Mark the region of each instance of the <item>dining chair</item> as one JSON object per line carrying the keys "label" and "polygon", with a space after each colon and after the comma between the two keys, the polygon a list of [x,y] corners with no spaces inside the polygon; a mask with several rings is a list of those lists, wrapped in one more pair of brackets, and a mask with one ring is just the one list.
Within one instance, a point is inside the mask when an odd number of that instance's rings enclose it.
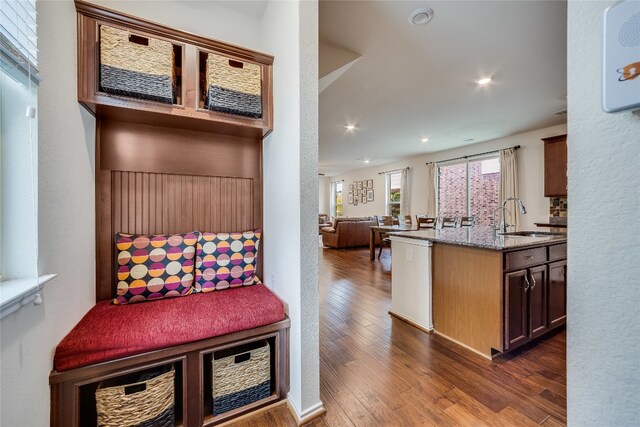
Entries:
{"label": "dining chair", "polygon": [[433,217],[423,216],[416,215],[416,221],[418,229],[435,229],[437,224],[437,217]]}
{"label": "dining chair", "polygon": [[476,216],[470,216],[468,217],[461,217],[460,222],[460,227],[472,227],[476,225],[477,221],[477,220]]}
{"label": "dining chair", "polygon": [[394,225],[393,222],[394,218],[391,216],[377,216],[378,225],[381,226],[390,226]]}
{"label": "dining chair", "polygon": [[458,218],[456,217],[443,217],[442,222],[442,228],[456,228],[458,223]]}
{"label": "dining chair", "polygon": [[[379,259],[381,255],[383,246],[387,246],[391,249],[391,241],[388,235],[385,233],[380,232],[380,238],[378,258]],[[395,225],[393,216],[377,216],[378,226],[391,226]]]}

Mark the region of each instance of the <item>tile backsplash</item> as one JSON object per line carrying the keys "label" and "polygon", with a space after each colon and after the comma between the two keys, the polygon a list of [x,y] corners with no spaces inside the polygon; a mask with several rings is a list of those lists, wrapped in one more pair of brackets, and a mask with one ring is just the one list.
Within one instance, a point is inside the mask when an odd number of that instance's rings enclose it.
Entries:
{"label": "tile backsplash", "polygon": [[568,205],[567,204],[567,198],[561,197],[553,197],[549,199],[550,201],[550,220],[554,220],[558,222],[566,222]]}

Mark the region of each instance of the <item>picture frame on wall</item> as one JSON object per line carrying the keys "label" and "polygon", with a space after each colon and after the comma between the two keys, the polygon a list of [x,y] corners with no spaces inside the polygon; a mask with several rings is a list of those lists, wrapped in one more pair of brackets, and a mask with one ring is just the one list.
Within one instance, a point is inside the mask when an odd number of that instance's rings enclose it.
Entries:
{"label": "picture frame on wall", "polygon": [[363,188],[366,189],[368,185],[368,180],[364,180],[363,183]]}
{"label": "picture frame on wall", "polygon": [[348,202],[349,204],[353,204],[354,198],[354,197],[353,193],[349,193],[348,196]]}
{"label": "picture frame on wall", "polygon": [[348,191],[349,193],[353,193],[353,185],[351,184],[349,184]]}
{"label": "picture frame on wall", "polygon": [[368,203],[369,202],[373,202],[374,200],[374,190],[371,188],[370,187],[367,191],[366,195]]}
{"label": "picture frame on wall", "polygon": [[357,206],[358,204],[358,197],[356,196],[353,201],[354,206]]}
{"label": "picture frame on wall", "polygon": [[361,197],[361,202],[362,204],[366,204],[367,202],[367,198],[366,194],[362,194]]}
{"label": "picture frame on wall", "polygon": [[357,187],[358,189],[362,189],[363,187],[363,183],[362,181],[358,181],[358,185]]}
{"label": "picture frame on wall", "polygon": [[369,189],[373,188],[373,179],[369,179],[368,182],[368,188],[371,188]]}

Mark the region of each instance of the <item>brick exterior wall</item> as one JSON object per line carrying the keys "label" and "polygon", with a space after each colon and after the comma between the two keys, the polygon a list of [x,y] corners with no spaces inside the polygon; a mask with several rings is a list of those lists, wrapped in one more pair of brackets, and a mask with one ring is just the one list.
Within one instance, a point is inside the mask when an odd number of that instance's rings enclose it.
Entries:
{"label": "brick exterior wall", "polygon": [[466,170],[466,164],[458,164],[439,168],[438,214],[440,217],[447,216],[476,216],[478,225],[491,225],[494,210],[499,205],[499,173],[492,173],[482,174],[482,162],[478,161],[469,163],[471,204],[471,211],[467,215]]}

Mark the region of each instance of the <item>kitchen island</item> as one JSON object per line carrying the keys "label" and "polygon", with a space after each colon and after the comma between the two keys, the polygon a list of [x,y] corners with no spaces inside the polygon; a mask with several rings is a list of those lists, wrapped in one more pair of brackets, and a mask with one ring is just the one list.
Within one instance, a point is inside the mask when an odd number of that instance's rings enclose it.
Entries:
{"label": "kitchen island", "polygon": [[[392,314],[410,321],[419,315],[414,312],[393,312],[397,300],[408,300],[413,288],[418,289],[420,295],[432,295],[431,304],[423,301],[422,306],[431,311],[433,331],[488,358],[510,351],[565,323],[566,317],[566,235],[537,233],[536,237],[517,235],[499,235],[490,227],[477,226],[468,228],[455,228],[391,233],[394,258],[392,266]],[[394,268],[408,261],[409,247],[412,240],[432,243],[430,259],[409,261],[415,263],[419,261],[430,264],[430,281],[421,269],[402,266],[402,274]],[[424,292],[425,280],[429,283],[429,292]],[[429,331],[430,325],[417,325]],[[420,275],[410,276],[414,270]]]}

